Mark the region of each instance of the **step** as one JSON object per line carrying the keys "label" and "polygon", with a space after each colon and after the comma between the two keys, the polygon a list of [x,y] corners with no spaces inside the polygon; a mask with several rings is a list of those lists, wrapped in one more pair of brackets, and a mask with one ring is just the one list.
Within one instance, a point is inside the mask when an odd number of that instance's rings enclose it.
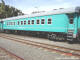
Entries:
{"label": "step", "polygon": [[68,32],[73,32],[75,30],[68,30]]}
{"label": "step", "polygon": [[68,32],[68,34],[70,33],[74,33],[72,32]]}
{"label": "step", "polygon": [[73,34],[67,34],[68,37],[68,35],[71,36],[72,35],[73,37]]}
{"label": "step", "polygon": [[72,36],[68,36],[66,37],[73,38],[73,36]]}
{"label": "step", "polygon": [[72,41],[74,39],[66,39]]}

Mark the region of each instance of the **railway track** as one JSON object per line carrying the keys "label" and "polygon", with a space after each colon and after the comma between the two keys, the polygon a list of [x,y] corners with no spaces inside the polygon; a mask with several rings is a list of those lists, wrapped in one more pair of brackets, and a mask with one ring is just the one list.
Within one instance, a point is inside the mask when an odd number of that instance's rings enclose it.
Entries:
{"label": "railway track", "polygon": [[63,55],[72,56],[80,58],[80,50],[77,50],[63,47],[52,45],[51,45],[44,43],[37,42],[28,40],[20,39],[22,38],[17,38],[4,34],[0,34],[0,37],[4,38],[15,41],[16,42],[22,43],[23,44],[30,45],[34,46],[38,48],[41,48],[54,53],[55,52]]}
{"label": "railway track", "polygon": [[12,53],[8,51],[4,48],[0,47],[0,60],[25,60],[23,59],[20,57],[19,57]]}

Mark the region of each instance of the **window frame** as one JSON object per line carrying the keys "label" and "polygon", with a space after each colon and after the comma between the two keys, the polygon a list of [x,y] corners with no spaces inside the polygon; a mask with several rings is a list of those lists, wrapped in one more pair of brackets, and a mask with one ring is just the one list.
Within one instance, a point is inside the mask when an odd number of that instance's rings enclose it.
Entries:
{"label": "window frame", "polygon": [[12,25],[14,25],[14,22],[12,22]]}
{"label": "window frame", "polygon": [[32,24],[31,23],[31,20],[28,20],[28,25]]}
{"label": "window frame", "polygon": [[7,27],[9,24],[9,22],[7,22]]}
{"label": "window frame", "polygon": [[9,22],[9,25],[11,25],[11,22]]}
{"label": "window frame", "polygon": [[25,20],[24,20],[24,24],[25,26],[27,21]]}
{"label": "window frame", "polygon": [[23,21],[21,21],[21,25],[23,25]]}
{"label": "window frame", "polygon": [[14,24],[15,25],[16,25],[15,21]]}
{"label": "window frame", "polygon": [[37,19],[36,22],[37,25],[41,24],[40,23],[40,19]]}
{"label": "window frame", "polygon": [[34,24],[33,21],[35,20],[31,20],[31,24],[33,25]]}
{"label": "window frame", "polygon": [[51,24],[52,24],[52,18],[49,18],[48,17],[47,22],[47,24],[51,25],[49,24],[50,20],[49,22],[48,20],[51,19]]}
{"label": "window frame", "polygon": [[45,23],[45,19],[43,17],[44,21],[44,24],[42,24],[42,18],[41,20],[41,24],[44,25]]}
{"label": "window frame", "polygon": [[8,22],[8,25],[10,25],[10,22]]}
{"label": "window frame", "polygon": [[74,23],[74,19],[72,18],[70,18],[69,23],[72,24]]}
{"label": "window frame", "polygon": [[10,22],[10,25],[12,25],[12,22]]}
{"label": "window frame", "polygon": [[20,25],[20,21],[17,21],[17,25]]}

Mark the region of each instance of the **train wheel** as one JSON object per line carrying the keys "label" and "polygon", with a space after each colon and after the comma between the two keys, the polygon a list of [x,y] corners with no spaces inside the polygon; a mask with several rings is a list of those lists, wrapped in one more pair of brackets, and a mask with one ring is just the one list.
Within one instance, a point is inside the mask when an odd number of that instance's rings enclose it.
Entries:
{"label": "train wheel", "polygon": [[51,40],[51,34],[48,34],[48,39]]}
{"label": "train wheel", "polygon": [[73,44],[75,42],[72,41],[68,41],[69,44]]}
{"label": "train wheel", "polygon": [[60,36],[62,37],[62,41],[66,41],[64,35]]}
{"label": "train wheel", "polygon": [[77,36],[77,41],[80,41],[80,38],[78,37]]}
{"label": "train wheel", "polygon": [[56,35],[52,33],[53,34],[48,34],[48,39],[55,41],[56,37]]}
{"label": "train wheel", "polygon": [[78,32],[78,35],[76,39],[76,40],[80,42],[80,36],[79,38],[80,34]]}

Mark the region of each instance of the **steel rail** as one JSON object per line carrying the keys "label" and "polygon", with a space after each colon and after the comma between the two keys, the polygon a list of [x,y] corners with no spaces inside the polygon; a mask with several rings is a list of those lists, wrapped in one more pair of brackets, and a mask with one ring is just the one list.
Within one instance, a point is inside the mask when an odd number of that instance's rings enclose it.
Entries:
{"label": "steel rail", "polygon": [[[39,48],[43,48],[49,51],[54,52],[54,51],[65,55],[78,57],[80,58],[80,54],[77,54],[80,53],[80,50],[71,49],[63,47],[52,45],[51,45],[44,43],[36,42],[22,39],[8,36],[2,35],[0,35],[0,37],[1,37],[11,40],[25,44],[31,45],[35,46]],[[75,53],[76,51],[77,53]],[[55,50],[55,48],[56,48],[56,49]],[[62,49],[63,49],[63,50],[62,51]]]}
{"label": "steel rail", "polygon": [[0,49],[1,49],[10,55],[11,56],[15,56],[13,57],[17,60],[24,60],[24,59],[11,52],[2,47],[0,47]]}

